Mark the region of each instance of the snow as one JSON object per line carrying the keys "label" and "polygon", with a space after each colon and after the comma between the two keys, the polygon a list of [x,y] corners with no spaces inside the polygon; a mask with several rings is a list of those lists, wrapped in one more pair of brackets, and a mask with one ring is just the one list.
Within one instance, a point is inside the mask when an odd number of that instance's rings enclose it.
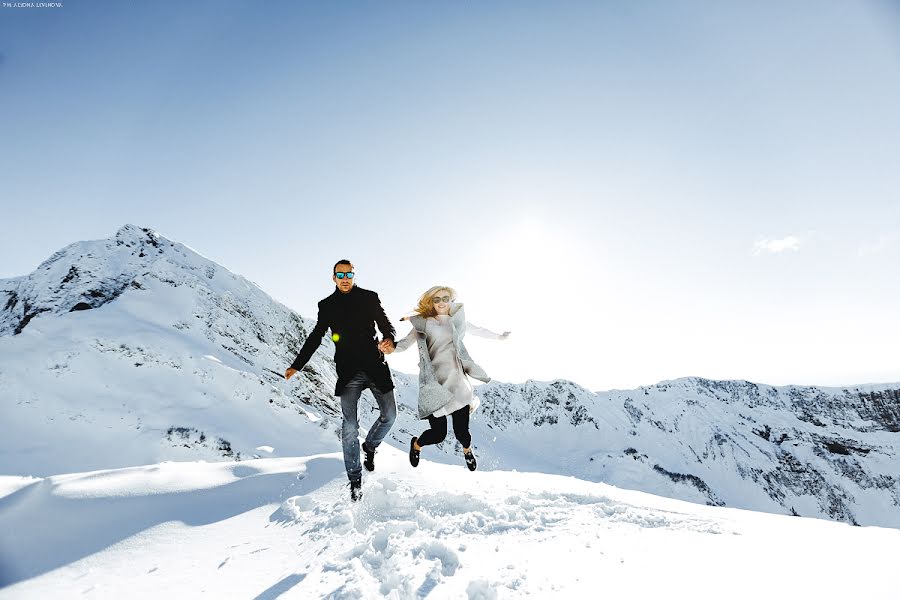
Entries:
{"label": "snow", "polygon": [[11,482],[4,477],[0,511],[1,598],[128,597],[355,598],[453,598],[582,597],[757,598],[762,591],[780,597],[841,597],[896,598],[893,582],[873,574],[891,572],[900,531],[698,505],[557,475],[498,471],[469,473],[462,464],[446,465],[424,460],[414,470],[401,451],[383,445],[377,456],[375,473],[365,473],[363,501],[351,504],[340,454],[250,460],[239,463],[169,463]]}

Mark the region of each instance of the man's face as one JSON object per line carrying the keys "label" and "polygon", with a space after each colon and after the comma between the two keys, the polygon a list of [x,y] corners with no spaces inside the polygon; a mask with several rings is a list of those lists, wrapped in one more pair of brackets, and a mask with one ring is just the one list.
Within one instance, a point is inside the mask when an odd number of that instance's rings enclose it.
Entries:
{"label": "man's face", "polygon": [[353,274],[353,268],[351,265],[343,264],[339,264],[335,269],[335,273],[333,276],[333,280],[340,292],[347,293],[351,290],[354,284]]}

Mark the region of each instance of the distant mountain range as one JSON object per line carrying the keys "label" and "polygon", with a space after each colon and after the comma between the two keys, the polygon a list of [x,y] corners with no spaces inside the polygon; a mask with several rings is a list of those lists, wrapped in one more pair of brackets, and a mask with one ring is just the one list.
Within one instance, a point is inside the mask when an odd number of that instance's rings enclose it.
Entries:
{"label": "distant mountain range", "polygon": [[[152,230],[126,225],[112,239],[75,243],[54,254],[29,275],[0,281],[0,475],[44,475],[155,463],[167,460],[239,460],[255,456],[303,456],[339,450],[340,409],[332,395],[335,378],[332,343],[327,339],[299,377],[287,382],[280,376],[310,332],[313,324],[271,298],[255,284]],[[529,470],[562,474],[701,503],[832,519],[856,524],[900,527],[900,384],[861,385],[844,388],[777,387],[747,382],[685,378],[636,389],[594,393],[568,381],[487,384],[476,388],[483,404],[473,417],[472,430],[480,468]],[[424,427],[415,415],[417,376],[394,372],[401,413],[388,441],[402,450]],[[423,456],[442,462],[463,464],[452,433],[438,448],[428,448]],[[366,426],[374,417],[374,401],[361,403],[361,422]]]}

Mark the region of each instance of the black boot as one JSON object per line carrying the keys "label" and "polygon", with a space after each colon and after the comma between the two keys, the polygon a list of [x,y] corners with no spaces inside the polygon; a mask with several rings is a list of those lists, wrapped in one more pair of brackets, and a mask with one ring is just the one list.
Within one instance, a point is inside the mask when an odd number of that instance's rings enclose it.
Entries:
{"label": "black boot", "polygon": [[475,471],[477,467],[476,459],[470,448],[469,452],[464,452],[464,456],[465,462],[467,466],[470,471]]}
{"label": "black boot", "polygon": [[364,441],[362,448],[365,454],[363,465],[367,471],[371,472],[375,470],[374,459],[375,453],[375,449],[369,449]]}
{"label": "black boot", "polygon": [[410,463],[413,467],[417,467],[419,463],[420,451],[415,449],[415,444],[418,438],[413,436],[410,443],[409,458]]}
{"label": "black boot", "polygon": [[355,480],[351,480],[349,486],[350,484],[351,500],[354,502],[361,500],[363,495],[361,488],[361,479],[357,479]]}

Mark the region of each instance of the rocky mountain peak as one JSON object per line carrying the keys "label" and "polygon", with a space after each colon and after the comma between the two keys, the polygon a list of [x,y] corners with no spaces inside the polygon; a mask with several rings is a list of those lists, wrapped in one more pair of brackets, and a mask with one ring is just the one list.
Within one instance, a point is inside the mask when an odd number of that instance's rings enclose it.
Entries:
{"label": "rocky mountain peak", "polygon": [[171,242],[152,229],[139,227],[131,224],[126,224],[117,231],[114,239],[117,246],[121,246],[144,249],[146,247],[151,247],[161,251],[165,245],[173,245]]}
{"label": "rocky mountain peak", "polygon": [[210,262],[180,245],[172,242],[151,229],[128,224],[118,230],[114,238],[74,243],[53,254],[32,273],[26,276],[0,280],[0,336],[20,334],[37,316],[44,314],[58,314],[98,308],[116,299],[130,288],[141,289],[140,278],[153,270],[153,265],[161,259],[172,258],[169,262],[182,263]]}

